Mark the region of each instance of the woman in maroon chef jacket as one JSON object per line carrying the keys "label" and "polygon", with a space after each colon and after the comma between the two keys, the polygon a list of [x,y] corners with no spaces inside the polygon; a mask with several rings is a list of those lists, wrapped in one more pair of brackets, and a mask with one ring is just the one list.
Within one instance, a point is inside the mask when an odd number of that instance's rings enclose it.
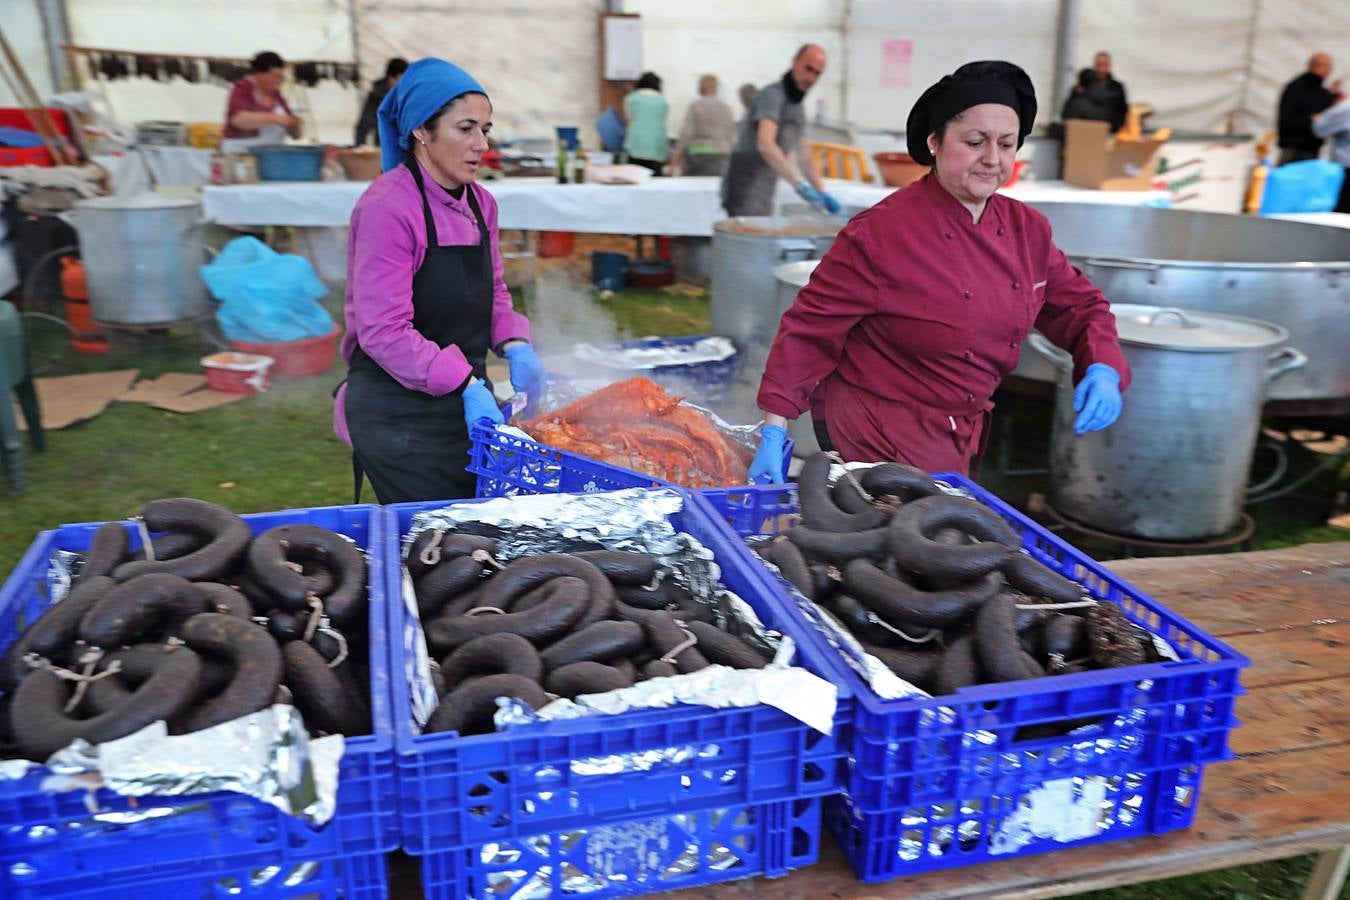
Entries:
{"label": "woman in maroon chef jacket", "polygon": [[909,114],[907,145],[914,160],[934,167],[928,175],[851,219],[781,320],[757,396],[765,421],[759,451],[750,472],[752,480],[781,482],[785,423],[806,411],[818,384],[830,441],[847,461],[900,461],[928,471],[965,471],[984,446],[993,391],[1017,363],[1021,341],[1033,326],[1074,356],[1078,433],[1109,427],[1121,411],[1120,391],[1128,384],[1129,370],[1118,344],[1114,318],[1105,298],[1053,243],[1048,220],[1034,209],[995,192],[1011,174],[1014,157],[1033,124],[1036,110],[1034,90],[1023,69],[1005,61],[969,62],[925,91]]}

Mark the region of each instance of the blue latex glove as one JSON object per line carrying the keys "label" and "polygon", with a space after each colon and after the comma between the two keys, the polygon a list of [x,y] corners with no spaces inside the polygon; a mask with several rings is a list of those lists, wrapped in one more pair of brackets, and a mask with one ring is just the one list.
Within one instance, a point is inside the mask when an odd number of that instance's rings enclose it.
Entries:
{"label": "blue latex glove", "polygon": [[809,182],[803,180],[796,185],[796,190],[799,196],[808,203],[833,215],[840,211],[841,205],[835,198],[821,191],[816,190]]}
{"label": "blue latex glove", "polygon": [[754,483],[784,483],[786,480],[783,457],[787,434],[783,427],[774,425],[766,425],[762,428],[759,447],[749,469],[749,480]]}
{"label": "blue latex glove", "polygon": [[464,389],[462,393],[466,423],[471,427],[480,419],[488,419],[492,423],[498,425],[504,424],[504,418],[494,397],[481,379],[475,379]]}
{"label": "blue latex glove", "polygon": [[543,386],[547,379],[547,373],[538,355],[528,343],[516,343],[507,348],[503,354],[509,364],[510,378],[513,388],[519,392],[529,392]]}
{"label": "blue latex glove", "polygon": [[1074,398],[1074,410],[1077,414],[1074,425],[1077,434],[1101,430],[1110,426],[1120,416],[1123,406],[1120,390],[1120,376],[1113,368],[1103,363],[1093,363],[1087,369],[1084,376],[1075,389]]}

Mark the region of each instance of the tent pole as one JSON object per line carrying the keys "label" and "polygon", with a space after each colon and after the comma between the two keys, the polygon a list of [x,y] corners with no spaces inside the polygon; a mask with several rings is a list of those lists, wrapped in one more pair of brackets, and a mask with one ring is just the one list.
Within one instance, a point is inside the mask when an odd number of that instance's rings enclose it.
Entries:
{"label": "tent pole", "polygon": [[1058,118],[1059,111],[1062,107],[1074,82],[1074,71],[1077,46],[1080,0],[1061,0],[1057,27],[1055,57],[1055,68],[1051,99],[1052,105],[1049,111],[1051,118]]}

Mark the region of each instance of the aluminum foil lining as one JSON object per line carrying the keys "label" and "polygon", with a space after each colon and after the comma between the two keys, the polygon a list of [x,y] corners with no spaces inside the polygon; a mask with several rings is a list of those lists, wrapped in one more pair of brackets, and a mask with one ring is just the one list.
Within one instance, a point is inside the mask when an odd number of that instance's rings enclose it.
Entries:
{"label": "aluminum foil lining", "polygon": [[649,346],[620,347],[616,345],[581,343],[574,346],[572,355],[576,360],[606,369],[614,369],[632,371],[651,369],[664,366],[675,366],[724,361],[737,353],[736,348],[729,338],[711,335],[689,343],[672,343]]}
{"label": "aluminum foil lining", "polygon": [[[46,764],[51,773],[43,779],[42,789],[55,792],[106,788],[124,796],[178,797],[226,791],[247,795],[318,827],[330,821],[336,809],[339,764],[346,748],[342,735],[311,738],[296,708],[282,704],[188,735],[169,735],[165,723],[159,721],[123,738],[92,745],[81,739],[52,755]],[[99,821],[131,822],[177,815],[179,808],[148,805],[132,811],[93,813]],[[20,778],[38,764],[19,759],[0,763],[0,777]]]}
{"label": "aluminum foil lining", "polygon": [[[476,849],[482,863],[493,868],[485,875],[485,896],[509,896],[517,900],[547,900],[552,897],[611,892],[628,893],[667,889],[671,880],[703,870],[726,871],[744,863],[738,843],[699,839],[699,820],[703,815],[719,833],[746,829],[753,824],[745,810],[717,809],[702,813],[684,813],[616,825],[605,825],[531,837],[509,842],[489,842]],[[555,873],[551,860],[561,860]]]}
{"label": "aluminum foil lining", "polygon": [[[687,533],[677,532],[668,518],[682,509],[683,498],[669,490],[631,489],[606,493],[530,495],[454,505],[416,514],[403,541],[404,556],[419,532],[428,527],[489,536],[499,541],[499,559],[504,562],[526,555],[602,548],[643,552],[655,557],[661,578],[672,578],[713,611],[719,627],[774,654],[774,661],[762,670],[735,670],[718,666],[699,673],[649,681],[618,691],[580,697],[576,703],[557,701],[536,712],[509,702],[495,717],[499,728],[517,727],[539,721],[614,714],[632,709],[663,708],[679,702],[721,708],[768,703],[822,732],[830,733],[837,700],[837,687],[790,662],[796,650],[791,638],[765,626],[749,604],[720,584],[721,573],[712,552]],[[408,623],[404,648],[411,650],[407,670],[414,716],[420,728],[434,708],[434,693],[415,601],[408,578],[404,578],[404,598]],[[634,770],[641,770],[641,761],[632,760]]]}

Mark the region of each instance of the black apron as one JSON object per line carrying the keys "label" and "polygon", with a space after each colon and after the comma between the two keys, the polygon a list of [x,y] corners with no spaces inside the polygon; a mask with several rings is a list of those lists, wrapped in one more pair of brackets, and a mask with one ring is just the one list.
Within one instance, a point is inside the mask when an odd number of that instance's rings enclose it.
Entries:
{"label": "black apron", "polygon": [[[435,396],[403,387],[357,346],[350,361],[344,410],[353,445],[354,501],[359,503],[363,474],[370,479],[379,503],[461,499],[475,495],[476,477],[466,470],[471,443],[461,393]],[[489,235],[471,185],[465,185],[466,199],[480,231],[477,245],[440,246],[420,167],[411,158],[406,162],[421,196],[427,239],[426,255],[412,282],[413,326],[422,336],[443,348],[457,344],[472,368],[473,376],[487,383],[485,367],[491,332],[493,285]]]}

